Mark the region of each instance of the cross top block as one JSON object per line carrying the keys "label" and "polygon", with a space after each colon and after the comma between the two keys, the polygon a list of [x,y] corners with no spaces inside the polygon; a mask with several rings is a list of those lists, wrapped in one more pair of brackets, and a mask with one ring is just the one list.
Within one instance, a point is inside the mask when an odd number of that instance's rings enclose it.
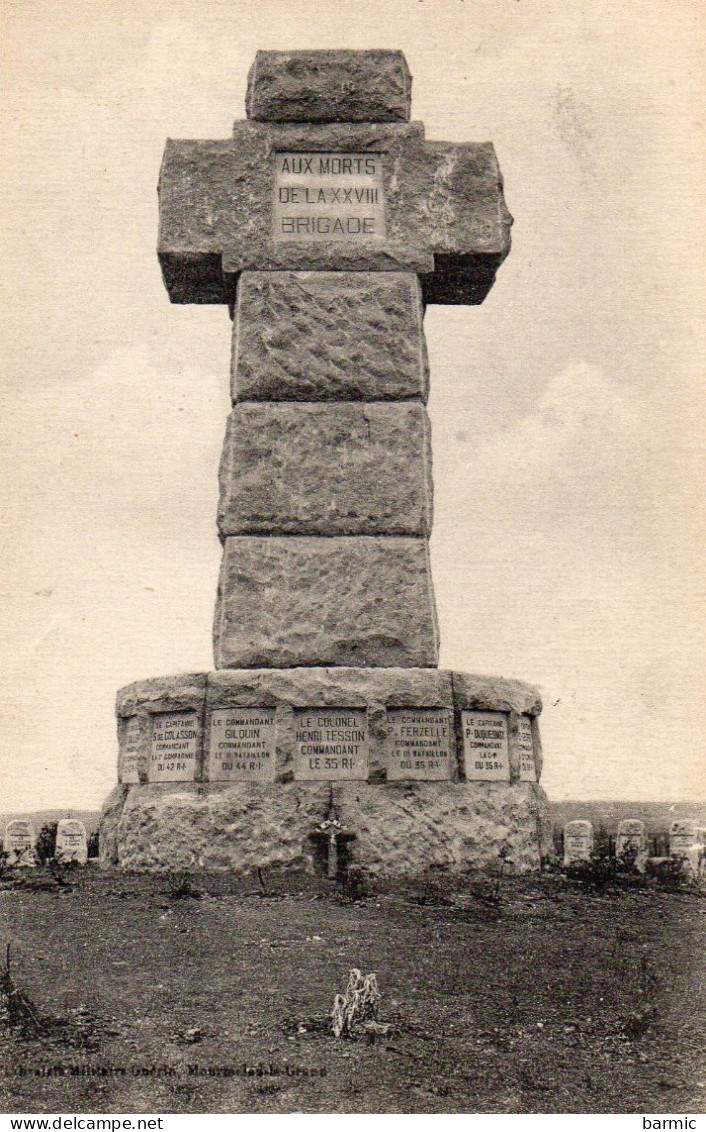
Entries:
{"label": "cross top block", "polygon": [[247,117],[258,121],[297,122],[376,122],[409,121],[410,115],[412,78],[403,52],[388,50],[346,51],[337,50],[315,51],[258,51],[249,75],[246,102]]}
{"label": "cross top block", "polygon": [[165,283],[172,303],[232,303],[241,271],[401,271],[419,274],[426,303],[471,304],[483,302],[510,247],[511,217],[505,205],[500,172],[492,143],[426,142],[422,123],[408,121],[411,78],[402,53],[390,51],[316,51],[308,52],[259,52],[249,76],[247,103],[248,120],[235,122],[231,141],[168,140],[159,179],[160,225],[158,253]]}

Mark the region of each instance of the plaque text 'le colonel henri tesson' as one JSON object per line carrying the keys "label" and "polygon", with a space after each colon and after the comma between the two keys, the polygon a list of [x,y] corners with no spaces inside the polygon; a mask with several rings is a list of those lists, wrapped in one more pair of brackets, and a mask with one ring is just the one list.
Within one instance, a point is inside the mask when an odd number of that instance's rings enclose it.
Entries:
{"label": "plaque text 'le colonel henri tesson'", "polygon": [[273,216],[275,241],[358,241],[385,238],[385,226],[382,163],[382,154],[332,153],[278,153],[275,158],[276,164]]}

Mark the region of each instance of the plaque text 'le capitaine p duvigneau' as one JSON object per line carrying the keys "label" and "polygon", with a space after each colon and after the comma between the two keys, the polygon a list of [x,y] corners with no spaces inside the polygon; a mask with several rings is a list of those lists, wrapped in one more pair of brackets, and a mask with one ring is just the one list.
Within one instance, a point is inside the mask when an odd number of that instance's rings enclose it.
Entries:
{"label": "plaque text 'le capitaine p duvigneau'", "polygon": [[382,155],[366,153],[277,153],[275,157],[275,179],[273,213],[274,241],[368,241],[385,237],[385,227]]}

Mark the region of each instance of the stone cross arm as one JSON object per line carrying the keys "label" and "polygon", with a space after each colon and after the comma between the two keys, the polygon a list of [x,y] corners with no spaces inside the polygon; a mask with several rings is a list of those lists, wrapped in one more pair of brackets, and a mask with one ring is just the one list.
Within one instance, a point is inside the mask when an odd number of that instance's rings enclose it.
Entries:
{"label": "stone cross arm", "polygon": [[[159,181],[160,225],[158,253],[165,283],[172,303],[232,303],[239,274],[244,270],[399,271],[419,274],[426,303],[480,304],[493,284],[495,273],[509,251],[511,219],[503,198],[502,179],[492,144],[425,142],[423,125],[415,122],[267,122],[249,120],[235,123],[232,140],[169,140],[165,151]],[[354,200],[352,222],[363,230],[336,240],[319,231],[311,240],[301,229],[308,219],[288,219],[294,238],[277,236],[278,202],[303,201],[298,211],[315,215],[317,199],[334,203],[330,215],[344,216],[338,201]],[[304,178],[286,180],[287,163],[282,155],[299,155]],[[339,181],[318,176],[319,167],[353,172]],[[376,219],[365,218],[366,204],[354,204],[356,200],[375,200]],[[341,165],[340,158],[353,154],[353,165]]]}

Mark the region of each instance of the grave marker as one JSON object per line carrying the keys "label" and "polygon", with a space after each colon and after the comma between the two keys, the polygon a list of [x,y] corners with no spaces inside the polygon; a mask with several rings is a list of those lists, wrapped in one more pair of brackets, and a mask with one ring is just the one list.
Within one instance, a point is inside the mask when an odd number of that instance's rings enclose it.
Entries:
{"label": "grave marker", "polygon": [[16,819],[7,823],[3,843],[4,850],[8,855],[8,864],[17,867],[35,867],[37,863],[35,851],[36,838],[33,826],[28,820]]}
{"label": "grave marker", "polygon": [[339,868],[339,844],[356,838],[354,834],[344,829],[334,810],[330,808],[327,818],[318,825],[311,835],[313,839],[318,840],[325,839],[327,856],[327,878],[336,880]]}
{"label": "grave marker", "polygon": [[572,864],[590,860],[593,852],[594,844],[594,836],[592,822],[585,820],[575,820],[567,823],[564,828],[564,865],[568,866]]}
{"label": "grave marker", "polygon": [[87,837],[85,827],[81,821],[69,818],[59,820],[57,827],[55,858],[62,862],[76,861],[80,865],[86,865],[88,859],[87,844]]}
{"label": "grave marker", "polygon": [[704,829],[700,827],[697,821],[692,819],[677,819],[671,825],[669,835],[669,851],[670,857],[684,860],[690,871],[698,875],[703,868],[706,850]]}

